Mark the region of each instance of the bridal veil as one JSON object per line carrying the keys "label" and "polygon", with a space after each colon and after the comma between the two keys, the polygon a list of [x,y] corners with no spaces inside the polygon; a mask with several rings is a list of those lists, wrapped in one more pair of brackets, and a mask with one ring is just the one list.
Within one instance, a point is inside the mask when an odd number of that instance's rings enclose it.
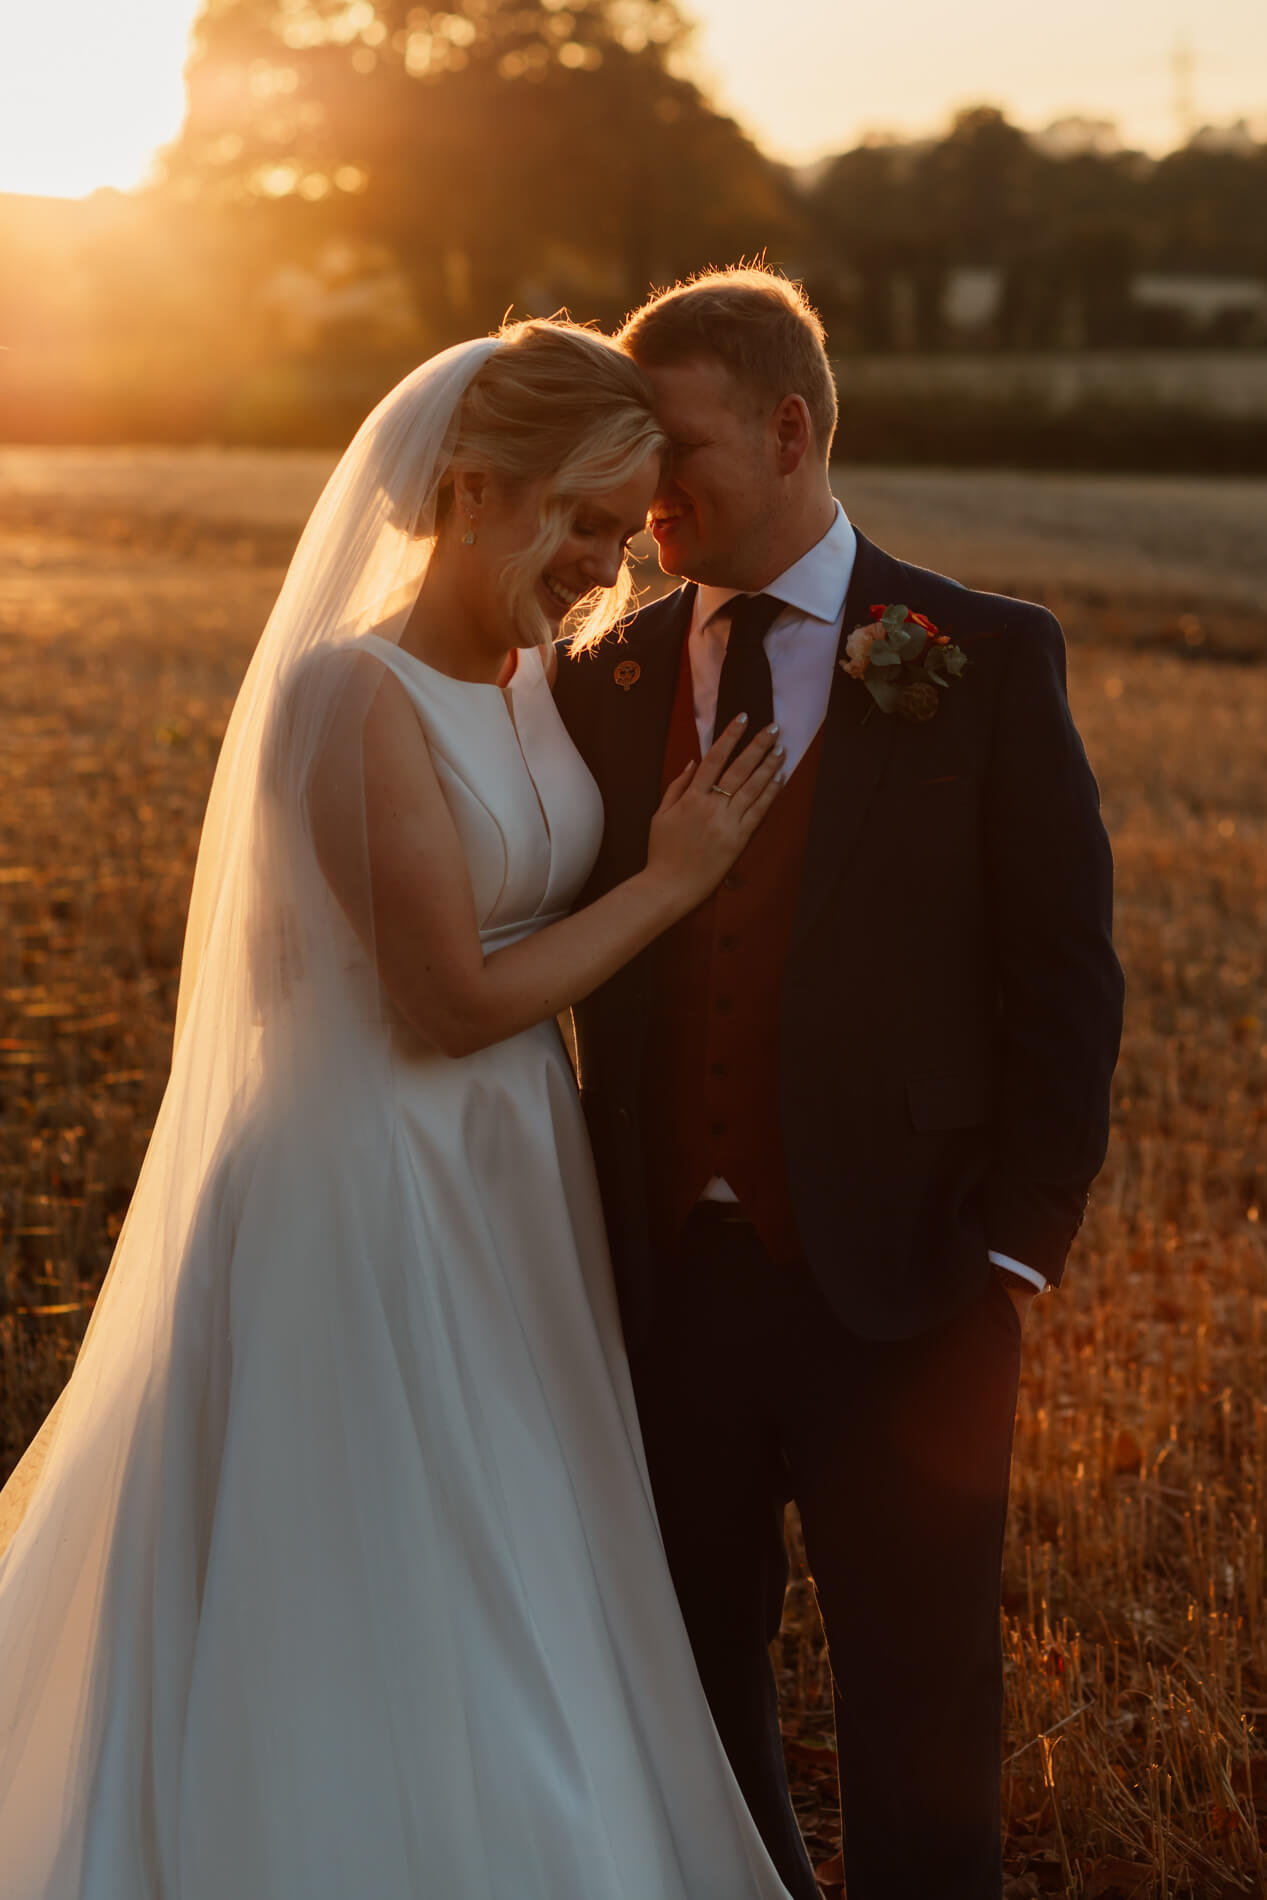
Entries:
{"label": "bridal veil", "polygon": [[[355,1127],[358,1152],[342,1175],[355,1185],[355,1205],[333,1207],[349,1272],[387,1246],[374,1187],[389,1147],[382,1073],[388,1042],[357,1031],[382,1009],[376,987],[321,874],[307,812],[307,787],[317,754],[336,746],[349,810],[360,800],[359,727],[382,672],[347,647],[367,629],[395,642],[415,601],[434,541],[437,496],[464,391],[499,343],[491,337],[450,348],[412,373],[370,414],[334,471],[309,520],[243,683],[223,742],[201,838],[185,940],[172,1070],[126,1221],[69,1384],[0,1499],[0,1898],[79,1891],[86,1813],[113,1793],[98,1780],[117,1673],[142,1666],[123,1641],[105,1647],[95,1632],[194,1618],[213,1527],[181,1518],[216,1492],[206,1464],[221,1455],[219,1378],[251,1290],[217,1284],[208,1271],[253,1193],[302,1197],[305,1156],[292,1151],[319,1126],[331,1074],[338,1074],[338,1137]],[[163,1816],[177,1805],[161,1782],[164,1762],[179,1758],[174,1737],[152,1734],[147,1755],[158,1766],[140,1796],[163,1860]],[[147,1632],[144,1669],[180,1669],[193,1649],[176,1626]],[[152,1565],[167,1540],[166,1563],[185,1567],[184,1588],[152,1605]],[[181,1381],[184,1442],[151,1426]],[[153,1697],[153,1725],[181,1703],[181,1684],[167,1679]],[[306,1314],[295,1313],[294,1352],[303,1354]],[[287,1208],[301,1243],[308,1209]],[[122,1514],[145,1534],[114,1536]],[[318,1040],[324,1052],[319,1077],[310,1058]],[[254,1178],[266,1153],[269,1182]]]}

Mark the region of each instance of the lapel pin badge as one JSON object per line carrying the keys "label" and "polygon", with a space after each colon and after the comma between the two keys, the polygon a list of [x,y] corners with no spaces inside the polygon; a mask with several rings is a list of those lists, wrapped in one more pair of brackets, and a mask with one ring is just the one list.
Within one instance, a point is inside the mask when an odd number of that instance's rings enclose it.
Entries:
{"label": "lapel pin badge", "polygon": [[623,690],[628,692],[641,676],[641,668],[638,662],[631,660],[623,660],[615,666],[613,676],[615,683]]}

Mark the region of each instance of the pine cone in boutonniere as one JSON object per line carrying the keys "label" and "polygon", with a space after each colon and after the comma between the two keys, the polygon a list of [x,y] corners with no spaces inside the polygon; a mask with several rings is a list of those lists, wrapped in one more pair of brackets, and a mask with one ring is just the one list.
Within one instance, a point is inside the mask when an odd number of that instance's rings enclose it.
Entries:
{"label": "pine cone in boutonniere", "polygon": [[924,616],[901,604],[872,606],[870,625],[855,628],[846,639],[845,657],[838,662],[846,676],[861,681],[880,710],[911,723],[925,723],[935,717],[940,707],[940,695],[968,666],[966,654]]}

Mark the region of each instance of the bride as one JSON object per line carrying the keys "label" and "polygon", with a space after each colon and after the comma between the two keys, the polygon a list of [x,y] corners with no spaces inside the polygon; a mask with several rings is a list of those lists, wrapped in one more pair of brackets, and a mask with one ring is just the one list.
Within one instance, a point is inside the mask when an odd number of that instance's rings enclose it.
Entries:
{"label": "bride", "polygon": [[600,799],[552,706],[551,641],[567,611],[586,602],[585,642],[614,622],[628,588],[623,551],[646,514],[663,446],[635,366],[595,333],[537,321],[446,351],[409,376],[366,421],[317,503],[235,705],[209,801],[190,908],[171,1078],[108,1279],[69,1384],[0,1503],[0,1900],[784,1900],[711,1724],[658,1540],[576,1088],[553,1018],[701,901],[727,870],[778,791],[780,752],[768,733],[727,764],[739,725],[665,795],[643,872],[569,916],[600,842]]}

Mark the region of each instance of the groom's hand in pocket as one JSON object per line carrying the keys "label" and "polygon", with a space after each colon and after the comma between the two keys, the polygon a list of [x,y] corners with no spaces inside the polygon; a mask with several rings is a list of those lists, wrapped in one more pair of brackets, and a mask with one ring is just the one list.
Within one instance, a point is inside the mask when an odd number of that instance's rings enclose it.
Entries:
{"label": "groom's hand in pocket", "polygon": [[992,1258],[992,1270],[1015,1309],[1020,1327],[1023,1333],[1033,1302],[1040,1290],[1019,1274],[1011,1272],[1007,1266]]}

